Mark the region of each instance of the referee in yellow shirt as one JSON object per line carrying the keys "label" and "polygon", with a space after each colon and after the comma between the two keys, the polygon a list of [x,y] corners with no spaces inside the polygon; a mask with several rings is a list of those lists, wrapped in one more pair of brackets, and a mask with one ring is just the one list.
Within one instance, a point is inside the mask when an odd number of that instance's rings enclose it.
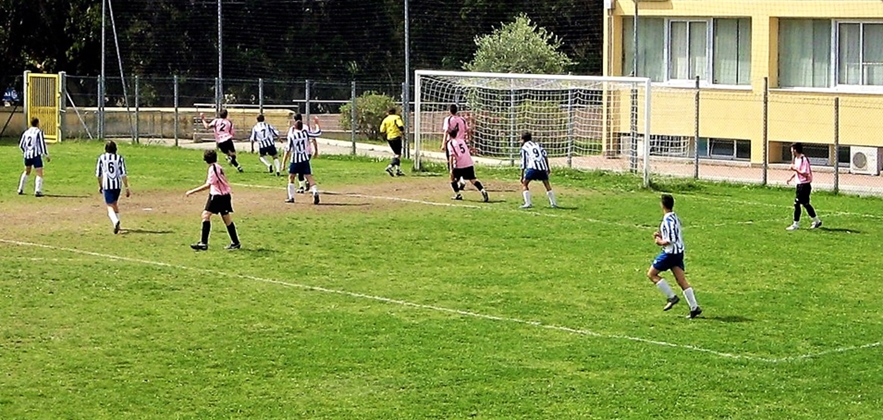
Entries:
{"label": "referee in yellow shirt", "polygon": [[388,114],[383,120],[380,127],[380,133],[385,135],[389,145],[394,153],[394,156],[391,162],[385,169],[390,176],[402,176],[405,174],[401,171],[400,164],[400,160],[403,144],[403,136],[404,124],[402,118],[397,113],[396,107],[388,110]]}

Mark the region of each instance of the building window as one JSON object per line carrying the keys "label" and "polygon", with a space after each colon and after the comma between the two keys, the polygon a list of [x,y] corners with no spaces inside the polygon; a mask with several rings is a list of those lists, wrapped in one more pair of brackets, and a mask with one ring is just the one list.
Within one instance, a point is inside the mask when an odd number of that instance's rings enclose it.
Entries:
{"label": "building window", "polygon": [[883,85],[883,23],[838,23],[838,30],[837,56],[838,62],[838,84],[853,85]]}
{"label": "building window", "polygon": [[[820,144],[813,144],[803,143],[803,151],[805,155],[813,165],[824,166],[831,166],[830,157],[831,159],[831,150],[828,145]],[[781,143],[782,151],[782,156],[783,162],[791,162],[793,159],[790,148],[792,143],[785,143]]]}
{"label": "building window", "polygon": [[[655,82],[662,82],[672,80],[692,80],[697,76],[706,83],[733,85],[750,85],[751,49],[751,23],[749,18],[731,19],[694,19],[686,20],[655,18],[639,18],[638,43],[639,43],[637,76],[648,77]],[[623,75],[632,75],[634,66],[634,26],[633,19],[623,18]]]}
{"label": "building window", "polygon": [[725,160],[750,160],[751,154],[751,142],[747,140],[712,138],[700,138],[699,149],[699,156],[702,158],[707,158]]}

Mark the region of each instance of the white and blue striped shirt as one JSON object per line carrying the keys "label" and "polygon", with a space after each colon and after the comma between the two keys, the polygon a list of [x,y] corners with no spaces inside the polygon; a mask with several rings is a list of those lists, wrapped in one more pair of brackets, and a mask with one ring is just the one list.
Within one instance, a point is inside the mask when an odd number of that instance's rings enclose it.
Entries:
{"label": "white and blue striped shirt", "polygon": [[251,142],[257,141],[260,148],[266,148],[274,145],[274,140],[281,134],[278,130],[266,122],[258,122],[253,128],[250,137]]}
{"label": "white and blue striped shirt", "polygon": [[123,185],[122,179],[127,176],[126,166],[123,157],[117,154],[107,153],[100,155],[97,162],[95,176],[101,178],[103,190],[118,190],[122,189]]}
{"label": "white and blue striped shirt", "polygon": [[310,136],[306,130],[299,130],[293,127],[289,131],[287,137],[288,141],[286,149],[291,155],[290,163],[296,163],[305,162],[310,160],[311,150],[309,142]]}
{"label": "white and blue striped shirt", "polygon": [[522,160],[521,167],[523,169],[531,169],[541,171],[547,171],[550,169],[548,164],[546,151],[538,144],[532,141],[528,141],[523,144],[521,151]]}
{"label": "white and blue striped shirt", "polygon": [[669,212],[664,215],[660,228],[660,233],[663,240],[669,243],[663,247],[663,251],[668,254],[684,254],[685,248],[683,241],[681,223],[677,215],[673,212]]}
{"label": "white and blue striped shirt", "polygon": [[19,145],[25,159],[32,159],[39,156],[48,156],[48,150],[42,130],[37,127],[31,127],[23,133]]}

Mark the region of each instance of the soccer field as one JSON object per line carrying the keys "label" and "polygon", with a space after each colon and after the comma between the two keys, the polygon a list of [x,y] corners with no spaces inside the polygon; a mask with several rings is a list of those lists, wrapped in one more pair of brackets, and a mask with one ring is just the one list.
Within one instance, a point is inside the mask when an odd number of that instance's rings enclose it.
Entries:
{"label": "soccer field", "polygon": [[93,175],[102,142],[51,145],[43,198],[33,197],[33,176],[24,196],[14,194],[22,163],[17,146],[0,142],[0,216],[0,419],[239,418],[411,419],[740,418],[789,419],[880,418],[883,411],[883,294],[881,245],[883,201],[818,193],[812,199],[824,222],[822,229],[787,232],[794,191],[679,181],[656,186],[674,194],[687,245],[687,276],[705,313],[688,321],[686,301],[663,313],[664,296],[645,278],[646,269],[658,250],[650,237],[660,222],[659,191],[641,190],[639,178],[601,173],[554,172],[552,180],[561,208],[550,209],[539,184],[534,187],[534,209],[522,210],[516,169],[480,169],[478,175],[492,195],[489,204],[472,188],[456,203],[441,172],[413,173],[394,179],[382,172],[386,163],[363,158],[321,156],[313,163],[323,202],[315,206],[302,194],[295,205],[285,204],[285,180],[265,174],[255,155],[242,155],[245,173],[228,170],[242,250],[224,251],[228,238],[220,219],[214,218],[209,251],[196,253],[187,245],[198,240],[204,195],[185,198],[183,192],[204,182],[206,168],[200,151],[123,144],[134,196],[120,200],[123,233],[114,235]]}

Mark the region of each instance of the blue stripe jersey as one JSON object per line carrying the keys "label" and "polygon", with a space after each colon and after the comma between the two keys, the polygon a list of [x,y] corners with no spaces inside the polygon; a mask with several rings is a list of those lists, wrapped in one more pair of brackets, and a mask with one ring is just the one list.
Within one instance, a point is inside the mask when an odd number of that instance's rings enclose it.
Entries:
{"label": "blue stripe jersey", "polygon": [[281,133],[275,128],[266,122],[258,122],[252,129],[250,137],[250,141],[259,143],[259,147],[262,148],[273,146],[275,139],[279,137]]}
{"label": "blue stripe jersey", "polygon": [[117,154],[105,153],[99,156],[96,167],[96,177],[101,178],[102,186],[103,190],[117,190],[122,189],[123,185],[122,178],[127,176],[126,166],[123,157]]}
{"label": "blue stripe jersey", "polygon": [[668,212],[664,216],[659,230],[663,240],[664,240],[670,243],[667,245],[663,246],[663,252],[670,254],[679,254],[684,253],[685,248],[682,236],[682,232],[681,223],[677,215],[673,212]]}
{"label": "blue stripe jersey", "polygon": [[23,133],[19,145],[25,159],[32,159],[38,156],[48,156],[48,150],[42,130],[37,127],[31,127]]}
{"label": "blue stripe jersey", "polygon": [[521,156],[522,158],[521,169],[530,169],[542,171],[547,171],[550,169],[546,158],[547,154],[545,150],[538,144],[532,141],[526,141],[521,148]]}
{"label": "blue stripe jersey", "polygon": [[309,133],[305,130],[298,130],[293,127],[289,131],[287,136],[288,140],[286,150],[291,153],[291,162],[296,163],[309,161],[311,153],[309,142]]}

